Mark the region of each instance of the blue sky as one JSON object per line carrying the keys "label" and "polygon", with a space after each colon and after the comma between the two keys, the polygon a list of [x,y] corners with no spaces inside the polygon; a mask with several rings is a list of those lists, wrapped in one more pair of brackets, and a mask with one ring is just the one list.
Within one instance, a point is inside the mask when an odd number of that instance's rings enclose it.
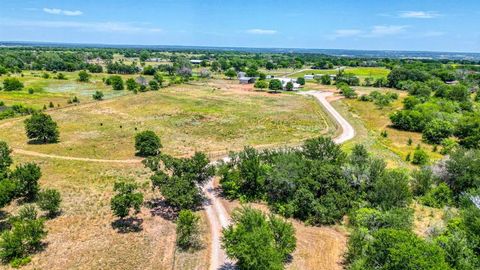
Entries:
{"label": "blue sky", "polygon": [[226,0],[130,0],[34,1],[0,0],[0,41],[34,41],[84,43],[152,45],[184,45],[217,46],[315,48],[330,49],[417,50],[480,52],[480,2],[476,0],[396,0],[349,0],[321,1],[285,0],[281,1],[269,0],[248,1]]}

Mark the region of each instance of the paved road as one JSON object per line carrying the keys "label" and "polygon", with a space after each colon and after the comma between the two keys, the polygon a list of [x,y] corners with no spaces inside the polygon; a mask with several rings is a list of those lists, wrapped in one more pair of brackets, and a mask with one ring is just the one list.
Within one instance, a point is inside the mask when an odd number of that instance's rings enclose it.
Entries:
{"label": "paved road", "polygon": [[[205,207],[210,224],[211,236],[211,247],[210,270],[227,269],[234,269],[233,262],[228,260],[223,249],[221,247],[221,241],[222,229],[226,227],[230,224],[228,214],[220,200],[216,196],[212,178],[207,184],[204,190],[208,200],[205,204]],[[325,98],[334,94],[330,92],[309,91],[307,92],[302,92],[299,94],[312,96],[318,100],[320,104],[321,104],[340,126],[342,131],[340,135],[333,139],[335,143],[340,144],[353,138],[355,135],[354,129],[347,120],[343,118]],[[227,162],[227,157],[222,160]]]}

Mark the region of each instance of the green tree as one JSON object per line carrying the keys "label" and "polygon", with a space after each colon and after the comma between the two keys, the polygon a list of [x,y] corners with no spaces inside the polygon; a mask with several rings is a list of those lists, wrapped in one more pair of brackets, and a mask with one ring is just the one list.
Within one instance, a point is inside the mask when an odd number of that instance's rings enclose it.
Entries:
{"label": "green tree", "polygon": [[324,76],[323,74],[320,78],[320,80],[321,84],[326,85],[330,85],[331,83],[331,79],[330,75],[326,74]]}
{"label": "green tree", "polygon": [[78,81],[83,82],[88,82],[90,77],[90,74],[87,73],[87,71],[83,70],[78,73]]}
{"label": "green tree", "polygon": [[285,87],[287,91],[292,91],[294,87],[293,83],[291,82],[287,82],[286,86]]}
{"label": "green tree", "polygon": [[46,189],[38,193],[38,199],[37,203],[41,210],[46,211],[48,212],[48,216],[54,217],[59,211],[60,209],[61,200],[62,201],[60,193],[57,190],[53,189]]}
{"label": "green tree", "polygon": [[232,216],[233,223],[223,231],[223,235],[222,242],[228,256],[229,257],[237,260],[237,266],[241,269],[253,270],[284,269],[283,265],[286,258],[295,248],[295,242],[296,242],[292,225],[282,220],[277,219],[273,220],[267,220],[267,218],[261,211],[246,207],[240,209],[236,209]]}
{"label": "green tree", "polygon": [[154,91],[159,90],[160,87],[159,86],[158,82],[155,80],[151,80],[150,82],[149,80],[149,85],[150,89]]}
{"label": "green tree", "polygon": [[138,155],[143,156],[152,156],[156,155],[160,153],[160,149],[162,146],[160,139],[153,131],[146,130],[135,135],[135,148]]}
{"label": "green tree", "polygon": [[124,83],[122,77],[121,77],[117,75],[112,75],[107,79],[110,85],[112,86],[113,90],[123,90],[124,88]]}
{"label": "green tree", "polygon": [[181,210],[178,217],[177,221],[176,234],[176,241],[177,245],[182,249],[186,250],[190,248],[196,248],[199,244],[199,216],[190,210]]}
{"label": "green tree", "polygon": [[135,183],[127,182],[116,182],[114,185],[114,190],[116,193],[111,200],[111,209],[114,215],[122,219],[130,214],[132,208],[136,213],[140,212],[140,208],[143,202],[143,194],[136,191],[138,187]]}
{"label": "green tree", "polygon": [[480,188],[480,150],[470,150],[459,148],[452,152],[449,158],[446,162],[446,169],[448,173],[448,177],[446,178],[446,182],[452,190],[454,195],[458,197],[463,192],[465,192],[471,189],[476,189]]}
{"label": "green tree", "polygon": [[25,163],[27,164],[22,164],[16,167],[14,171],[11,173],[10,178],[15,182],[16,186],[16,197],[23,197],[29,201],[33,201],[38,196],[39,186],[38,182],[41,177],[41,170],[39,166],[34,163]]}
{"label": "green tree", "polygon": [[414,152],[412,162],[412,164],[419,165],[426,165],[429,161],[429,157],[427,153],[422,149],[416,149]]}
{"label": "green tree", "polygon": [[127,90],[132,91],[138,88],[139,85],[136,82],[133,78],[130,78],[125,81],[127,88]]}
{"label": "green tree", "polygon": [[277,79],[272,79],[269,83],[269,88],[270,90],[274,90],[276,92],[277,90],[281,90],[283,88],[282,85],[281,81]]}
{"label": "green tree", "polygon": [[298,77],[297,79],[297,83],[301,85],[305,85],[305,78],[303,77]]}
{"label": "green tree", "polygon": [[408,175],[404,172],[396,170],[391,171],[387,171],[384,175],[379,178],[377,182],[373,184],[373,191],[371,195],[372,201],[376,205],[385,210],[387,210],[398,207],[406,207],[410,203],[412,199],[412,195],[409,186],[409,180]]}
{"label": "green tree", "polygon": [[7,171],[7,170],[13,162],[11,157],[10,154],[12,151],[9,147],[7,143],[3,141],[0,141],[0,181],[4,177]]}
{"label": "green tree", "polygon": [[228,69],[225,73],[224,75],[230,79],[230,80],[236,76],[237,76],[237,74],[234,69]]}
{"label": "green tree", "polygon": [[447,205],[451,205],[452,203],[452,198],[453,198],[451,189],[444,183],[440,183],[439,185],[433,188],[425,194],[425,196],[421,198],[421,202],[425,205],[432,207],[439,208],[441,208]]}
{"label": "green tree", "polygon": [[46,143],[53,143],[58,142],[59,137],[59,133],[57,123],[52,119],[50,115],[39,112],[40,113],[35,113],[29,118],[24,121],[26,133],[27,137],[31,140],[35,142]]}
{"label": "green tree", "polygon": [[254,85],[254,87],[260,89],[264,89],[268,88],[269,84],[264,80],[261,80],[257,81]]}
{"label": "green tree", "polygon": [[433,120],[426,124],[426,125],[422,133],[422,136],[423,140],[429,143],[435,144],[439,144],[445,139],[449,137],[453,134],[454,128],[454,127],[449,121],[437,119],[433,119]]}
{"label": "green tree", "polygon": [[3,82],[3,89],[6,91],[14,91],[21,90],[24,86],[22,82],[20,82],[20,80],[16,78],[5,78]]}
{"label": "green tree", "polygon": [[160,72],[156,72],[154,75],[154,81],[155,79],[158,83],[160,88],[161,86],[162,88],[163,82],[164,84],[164,79],[161,73]]}
{"label": "green tree", "polygon": [[102,100],[104,96],[103,92],[97,90],[92,96],[93,99],[96,100]]}

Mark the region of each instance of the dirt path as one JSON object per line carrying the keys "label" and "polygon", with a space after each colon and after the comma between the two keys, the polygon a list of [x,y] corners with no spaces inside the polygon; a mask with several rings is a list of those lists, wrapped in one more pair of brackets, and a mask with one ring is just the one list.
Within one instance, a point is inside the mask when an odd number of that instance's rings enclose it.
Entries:
{"label": "dirt path", "polygon": [[141,163],[142,159],[138,159],[116,160],[100,159],[84,158],[67,156],[63,156],[48,154],[41,153],[37,152],[14,148],[13,153],[37,157],[50,158],[66,160],[81,161],[91,162],[110,163],[126,163],[128,164]]}
{"label": "dirt path", "polygon": [[[232,261],[228,261],[224,251],[221,247],[221,241],[222,229],[226,227],[230,224],[228,214],[220,200],[216,197],[216,193],[212,179],[207,184],[204,189],[206,195],[208,200],[205,204],[205,207],[210,224],[212,247],[211,246],[210,270],[227,269],[234,269]],[[333,139],[335,143],[340,144],[351,139],[355,136],[355,131],[348,121],[339,114],[325,98],[334,94],[330,92],[308,91],[299,94],[312,96],[318,100],[320,104],[324,107],[340,126],[342,131],[340,135]],[[224,158],[223,161],[228,161],[228,158]]]}

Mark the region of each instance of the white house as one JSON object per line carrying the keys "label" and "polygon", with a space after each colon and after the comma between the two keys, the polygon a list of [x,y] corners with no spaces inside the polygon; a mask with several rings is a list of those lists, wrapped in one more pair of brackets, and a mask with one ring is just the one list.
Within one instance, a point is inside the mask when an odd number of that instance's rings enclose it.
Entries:
{"label": "white house", "polygon": [[195,65],[201,64],[202,60],[193,59],[191,60],[190,61],[191,64],[197,64]]}
{"label": "white house", "polygon": [[293,85],[293,91],[296,91],[302,86],[296,82],[297,81],[291,78],[276,78],[282,83],[282,87],[285,91],[286,89],[287,83],[291,82]]}
{"label": "white house", "polygon": [[313,80],[314,79],[314,75],[310,74],[306,74],[305,76],[304,74],[304,79],[307,80]]}
{"label": "white house", "polygon": [[239,78],[239,83],[242,84],[246,84],[255,83],[256,79],[255,77],[246,77],[244,76]]}

